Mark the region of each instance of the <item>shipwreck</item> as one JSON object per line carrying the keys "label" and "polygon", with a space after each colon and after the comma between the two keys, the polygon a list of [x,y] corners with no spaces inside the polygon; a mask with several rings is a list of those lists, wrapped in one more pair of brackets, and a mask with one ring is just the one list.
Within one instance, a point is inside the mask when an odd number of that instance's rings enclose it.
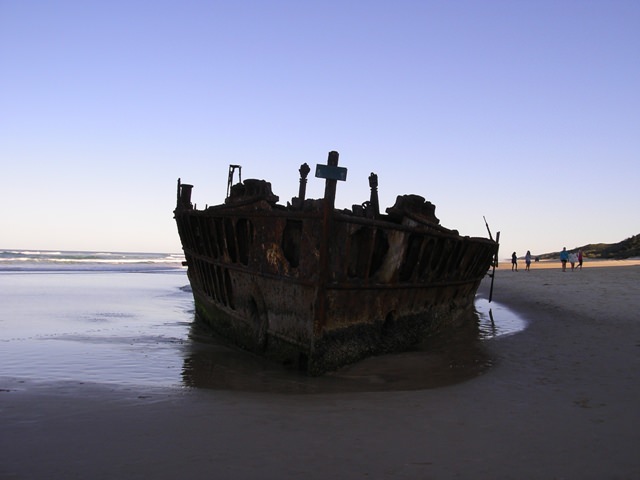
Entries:
{"label": "shipwreck", "polygon": [[[242,348],[298,368],[311,375],[318,375],[369,356],[406,350],[434,332],[456,325],[473,308],[476,291],[497,256],[498,243],[491,238],[468,237],[441,226],[435,214],[435,206],[419,195],[400,195],[393,206],[380,213],[377,175],[369,176],[370,200],[349,210],[339,210],[334,207],[337,182],[346,180],[347,169],[338,166],[338,152],[330,152],[327,164],[316,165],[315,176],[326,181],[324,199],[305,199],[309,165],[299,167],[299,194],[282,206],[268,181],[254,179],[242,180],[240,165],[230,165],[226,198],[223,204],[197,209],[191,202],[192,186],[178,180],[177,203],[174,214],[183,248],[197,316],[219,334]],[[236,170],[239,182],[233,184]]]}

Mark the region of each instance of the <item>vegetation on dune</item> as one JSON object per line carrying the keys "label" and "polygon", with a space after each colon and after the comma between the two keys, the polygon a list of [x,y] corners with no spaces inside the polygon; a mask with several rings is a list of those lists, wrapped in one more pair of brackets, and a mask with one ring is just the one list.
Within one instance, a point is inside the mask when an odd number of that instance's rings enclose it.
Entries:
{"label": "vegetation on dune", "polygon": [[[636,257],[640,257],[640,233],[620,242],[613,244],[606,244],[602,243],[585,245],[568,250],[570,252],[577,252],[582,249],[584,257],[595,259],[615,259],[619,260]],[[553,252],[536,256],[541,259],[557,259],[560,252]]]}

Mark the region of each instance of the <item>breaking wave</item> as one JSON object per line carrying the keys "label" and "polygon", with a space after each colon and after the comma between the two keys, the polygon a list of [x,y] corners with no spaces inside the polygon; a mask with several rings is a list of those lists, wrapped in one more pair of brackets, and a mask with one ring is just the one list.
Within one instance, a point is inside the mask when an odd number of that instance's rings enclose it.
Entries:
{"label": "breaking wave", "polygon": [[155,253],[121,252],[62,251],[6,249],[0,251],[0,271],[89,271],[93,270],[102,271],[130,271],[135,272],[183,269],[184,256],[180,253]]}

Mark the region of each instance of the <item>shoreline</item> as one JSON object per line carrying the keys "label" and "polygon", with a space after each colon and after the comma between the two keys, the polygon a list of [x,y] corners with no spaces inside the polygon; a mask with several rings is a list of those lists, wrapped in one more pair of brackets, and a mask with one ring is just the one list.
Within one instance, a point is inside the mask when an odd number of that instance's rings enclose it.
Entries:
{"label": "shoreline", "polygon": [[[590,259],[585,257],[583,263],[583,268],[621,267],[626,266],[636,266],[640,265],[640,258],[627,259],[621,260],[597,259]],[[559,259],[553,259],[549,260],[540,260],[539,262],[531,261],[531,269],[543,269],[556,268],[561,269],[561,264]],[[511,269],[511,260],[504,260],[498,262],[498,269]],[[525,266],[524,258],[518,257],[518,270],[524,270]],[[567,268],[570,269],[570,264],[567,262]]]}
{"label": "shoreline", "polygon": [[[529,324],[524,331],[491,339],[484,344],[495,364],[474,379],[445,387],[413,391],[294,395],[185,388],[140,388],[65,382],[31,384],[5,381],[0,386],[0,478],[170,479],[186,476],[194,479],[217,478],[255,479],[270,478],[386,478],[565,479],[640,478],[640,460],[637,455],[640,421],[638,372],[640,368],[640,267],[634,265],[594,268],[589,260],[582,272],[562,272],[559,266],[515,272],[501,266],[496,271],[493,300],[518,312]],[[490,281],[486,277],[478,293],[486,297]]]}

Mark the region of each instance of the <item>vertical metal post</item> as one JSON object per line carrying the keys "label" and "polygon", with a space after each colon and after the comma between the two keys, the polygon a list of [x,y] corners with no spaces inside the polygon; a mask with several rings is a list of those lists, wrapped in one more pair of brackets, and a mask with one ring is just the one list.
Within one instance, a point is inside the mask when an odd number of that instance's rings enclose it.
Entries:
{"label": "vertical metal post", "polygon": [[299,203],[301,208],[306,196],[306,191],[307,177],[310,171],[310,167],[306,162],[300,166],[299,172],[300,174],[300,181],[298,199]]}
{"label": "vertical metal post", "polygon": [[[320,333],[326,322],[326,305],[327,301],[326,296],[327,285],[329,281],[329,259],[330,255],[329,240],[331,237],[337,180],[330,178],[326,178],[325,189],[323,204],[323,230],[320,243],[319,260],[319,277],[314,326],[314,330],[316,334]],[[328,166],[335,167],[338,165],[339,155],[337,151],[330,151],[328,157]]]}
{"label": "vertical metal post", "polygon": [[[493,266],[493,270],[491,276],[491,282],[489,296],[489,303],[491,303],[492,299],[493,290],[495,275],[495,270],[498,263],[498,252],[499,251],[497,250],[494,257]],[[500,234],[499,230],[496,235],[496,243],[498,243],[498,249],[499,249],[499,244]]]}
{"label": "vertical metal post", "polygon": [[380,213],[379,209],[378,188],[378,178],[376,174],[372,172],[369,178],[369,183],[371,191],[370,196],[370,204],[373,209],[374,217],[378,217]]}

